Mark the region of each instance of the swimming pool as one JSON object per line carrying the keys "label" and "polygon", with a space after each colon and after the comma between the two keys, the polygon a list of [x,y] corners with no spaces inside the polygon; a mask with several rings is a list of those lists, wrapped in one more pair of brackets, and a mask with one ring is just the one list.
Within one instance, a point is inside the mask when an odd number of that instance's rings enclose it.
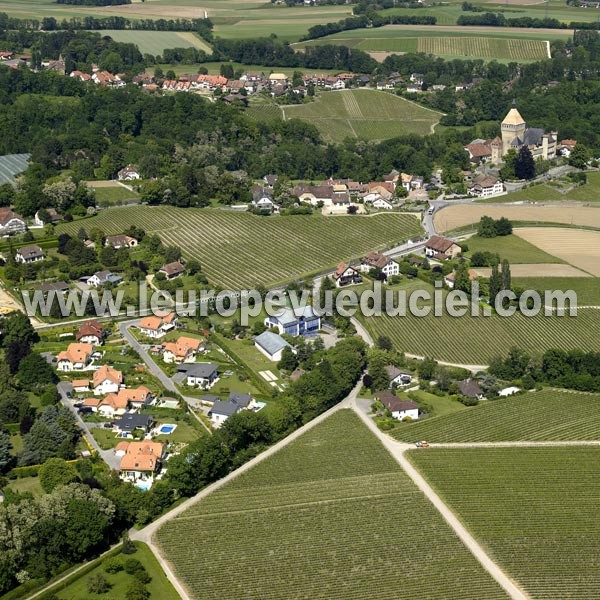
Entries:
{"label": "swimming pool", "polygon": [[174,431],[177,426],[173,424],[162,424],[158,430],[158,433],[161,434],[166,435],[170,434]]}
{"label": "swimming pool", "polygon": [[144,491],[148,491],[151,487],[152,485],[152,481],[143,480],[139,480],[135,483],[135,487],[136,487]]}

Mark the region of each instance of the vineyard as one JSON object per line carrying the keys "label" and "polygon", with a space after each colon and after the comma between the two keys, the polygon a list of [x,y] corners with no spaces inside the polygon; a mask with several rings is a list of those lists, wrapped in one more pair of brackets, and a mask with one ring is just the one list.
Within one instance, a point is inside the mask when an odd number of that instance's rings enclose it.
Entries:
{"label": "vineyard", "polygon": [[392,435],[397,439],[408,442],[423,439],[436,443],[468,442],[537,441],[600,440],[600,412],[597,407],[600,402],[600,395],[594,394],[561,391],[549,389],[523,395],[490,401],[468,410],[398,426]]}
{"label": "vineyard", "polygon": [[252,104],[246,109],[245,114],[256,121],[263,122],[270,122],[282,119],[282,111],[277,105],[271,104]]}
{"label": "vineyard", "polygon": [[506,354],[511,347],[518,346],[531,353],[538,354],[550,348],[600,350],[600,310],[580,308],[576,317],[547,317],[542,313],[533,317],[525,317],[520,312],[506,318],[494,314],[488,317],[478,316],[451,317],[446,313],[440,317],[434,317],[432,307],[431,314],[424,317],[412,316],[408,310],[406,316],[394,316],[382,315],[363,319],[363,323],[374,338],[384,335],[391,339],[396,350],[420,356],[426,356],[453,363],[485,365],[496,356]]}
{"label": "vineyard", "polygon": [[505,59],[523,62],[548,58],[547,44],[544,40],[493,38],[485,37],[455,37],[420,37],[418,41],[418,51],[439,56],[461,56],[470,58],[499,59]]}
{"label": "vineyard", "polygon": [[284,107],[286,119],[297,118],[314,124],[328,141],[339,142],[350,136],[371,140],[381,140],[412,133],[422,135],[430,134],[441,116],[438,112],[422,107],[397,96],[384,92],[362,89],[323,93],[312,103]]}
{"label": "vineyard", "polygon": [[504,593],[481,568],[396,463],[353,412],[346,410],[337,413],[273,456],[174,519],[158,531],[156,542],[193,598],[219,598],[252,600],[287,599],[370,599],[411,600],[415,598],[480,599],[506,598]]}
{"label": "vineyard", "polygon": [[135,224],[149,233],[157,233],[166,244],[180,245],[186,258],[197,258],[212,284],[241,288],[263,284],[274,284],[334,266],[341,260],[363,255],[368,251],[394,245],[423,232],[415,216],[398,213],[365,217],[355,216],[324,217],[320,216],[297,216],[266,218],[236,211],[203,209],[181,209],[166,206],[154,207],[133,206],[102,211],[97,216],[57,226],[57,233],[67,232],[75,235],[82,226],[88,230],[98,226],[107,235],[120,233]]}
{"label": "vineyard", "polygon": [[572,448],[517,448],[431,449],[425,452],[411,450],[409,457],[470,531],[486,548],[494,560],[535,599],[563,598],[587,600],[600,597],[600,572],[597,559],[600,553],[600,449],[588,447]]}

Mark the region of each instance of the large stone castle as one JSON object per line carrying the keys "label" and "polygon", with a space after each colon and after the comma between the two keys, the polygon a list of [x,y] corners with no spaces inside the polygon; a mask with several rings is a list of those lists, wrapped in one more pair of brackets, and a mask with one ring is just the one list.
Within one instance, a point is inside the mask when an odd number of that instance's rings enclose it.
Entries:
{"label": "large stone castle", "polygon": [[471,160],[476,163],[487,160],[499,165],[509,150],[513,149],[517,151],[524,145],[529,148],[535,161],[540,157],[547,160],[556,158],[558,144],[556,131],[547,132],[540,128],[529,128],[517,108],[513,106],[501,123],[501,136],[488,140],[477,139],[464,148],[469,152]]}

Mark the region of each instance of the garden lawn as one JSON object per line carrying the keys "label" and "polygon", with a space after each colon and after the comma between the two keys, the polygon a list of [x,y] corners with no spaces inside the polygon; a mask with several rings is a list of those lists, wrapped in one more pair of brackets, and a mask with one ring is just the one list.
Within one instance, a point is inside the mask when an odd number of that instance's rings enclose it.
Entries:
{"label": "garden lawn", "polygon": [[590,599],[599,597],[600,575],[597,558],[600,554],[600,448],[594,447],[546,448],[429,449],[425,451],[410,451],[408,457],[471,533],[480,541],[492,559],[534,599],[564,598]]}
{"label": "garden lawn", "polygon": [[[261,599],[337,599],[362,598],[398,600],[419,598],[472,599],[506,598],[505,594],[480,566],[388,453],[352,411],[341,410],[274,455],[173,519],[159,530],[155,537],[161,551],[193,598]],[[231,572],[232,556],[236,556],[235,571]]]}
{"label": "garden lawn", "polygon": [[598,408],[600,394],[544,389],[546,390],[486,401],[468,410],[411,423],[402,424],[391,434],[398,440],[409,442],[424,439],[433,443],[476,442],[595,440],[600,440],[600,412]]}

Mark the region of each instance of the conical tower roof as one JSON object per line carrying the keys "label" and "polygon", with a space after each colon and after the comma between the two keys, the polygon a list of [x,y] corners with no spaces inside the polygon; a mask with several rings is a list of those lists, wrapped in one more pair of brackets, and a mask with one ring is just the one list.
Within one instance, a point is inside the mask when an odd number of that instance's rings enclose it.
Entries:
{"label": "conical tower roof", "polygon": [[510,109],[510,110],[501,124],[512,125],[524,125],[525,121],[517,109],[514,107]]}

